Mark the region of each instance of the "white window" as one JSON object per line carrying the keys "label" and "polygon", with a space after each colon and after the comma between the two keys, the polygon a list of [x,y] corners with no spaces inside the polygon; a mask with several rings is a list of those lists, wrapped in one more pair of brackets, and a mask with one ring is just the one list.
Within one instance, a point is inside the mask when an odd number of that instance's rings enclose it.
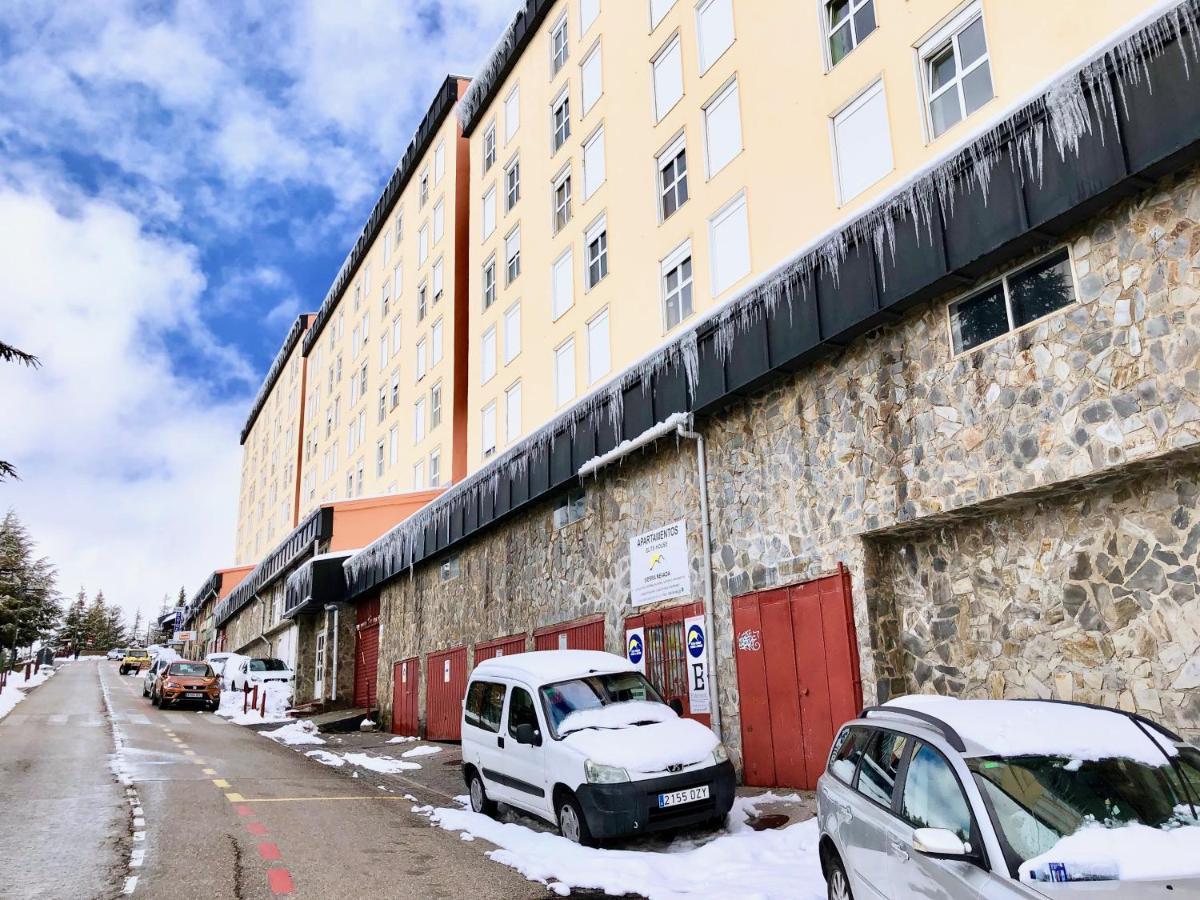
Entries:
{"label": "white window", "polygon": [[555,350],[555,390],[556,406],[560,407],[565,405],[575,397],[576,391],[575,358],[574,338],[570,339]]}
{"label": "white window", "polygon": [[435,488],[440,486],[440,449],[436,449],[430,453],[429,462],[429,487]]}
{"label": "white window", "polygon": [[426,316],[428,308],[428,286],[426,281],[422,281],[418,286],[417,297],[417,318],[418,322],[423,321]]}
{"label": "white window", "polygon": [[511,211],[520,199],[520,158],[514,158],[505,169],[505,184],[506,212]]}
{"label": "white window", "polygon": [[445,217],[444,214],[444,199],[439,199],[433,210],[433,243],[436,244],[441,240],[444,234]]}
{"label": "white window", "polygon": [[701,74],[707,71],[734,41],[734,29],[732,0],[703,0],[697,7],[699,65]]}
{"label": "white window", "polygon": [[874,0],[823,0],[823,21],[827,43],[828,65],[833,66],[839,62],[876,28]]}
{"label": "white window", "polygon": [[711,263],[712,293],[714,297],[718,296],[750,272],[750,257],[746,200],[743,192],[709,219],[709,232]]}
{"label": "white window", "polygon": [[430,429],[438,427],[441,423],[442,419],[442,383],[439,381],[432,386],[430,393]]}
{"label": "white window", "polygon": [[517,381],[506,390],[506,443],[510,444],[519,438],[521,433],[522,395],[521,383]]}
{"label": "white window", "polygon": [[399,397],[400,375],[398,368],[392,371],[390,386],[390,391],[391,399],[390,404],[392,409],[395,409],[399,402]]}
{"label": "white window", "polygon": [[586,115],[598,100],[603,92],[602,75],[601,46],[598,42],[581,64],[582,85],[581,96],[581,115]]}
{"label": "white window", "polygon": [[424,488],[425,480],[425,470],[424,461],[422,460],[413,465],[413,483],[412,485],[414,490],[420,490]]}
{"label": "white window", "polygon": [[676,34],[653,60],[653,83],[656,121],[661,121],[683,96],[683,81],[680,37]]}
{"label": "white window", "polygon": [[432,271],[432,281],[433,299],[435,303],[442,298],[444,287],[444,258],[440,257],[434,264]]}
{"label": "white window", "polygon": [[571,217],[571,173],[569,166],[555,179],[552,185],[553,223],[555,233],[561,230],[569,221]]}
{"label": "white window", "polygon": [[376,451],[376,476],[380,477],[384,474],[385,460],[385,445],[382,439],[377,442]]}
{"label": "white window", "polygon": [[657,27],[664,17],[674,4],[676,0],[650,0],[650,6],[651,24],[652,28]]}
{"label": "white window", "polygon": [[551,73],[552,77],[558,73],[566,62],[569,55],[569,44],[568,21],[565,13],[551,29]]}
{"label": "white window", "polygon": [[581,37],[587,32],[598,16],[600,12],[600,0],[580,0],[579,6],[580,12],[580,33]]}
{"label": "white window", "polygon": [[495,376],[497,369],[497,337],[496,328],[493,324],[482,336],[481,355],[481,383],[486,383]]}
{"label": "white window", "polygon": [[521,309],[519,301],[504,313],[504,333],[503,337],[504,351],[504,361],[506,365],[512,362],[521,351]]}
{"label": "white window", "polygon": [[482,278],[483,309],[486,310],[495,302],[496,296],[496,261],[494,255],[484,264]]}
{"label": "white window", "polygon": [[391,352],[393,356],[399,351],[401,343],[401,320],[398,315],[393,321],[392,326],[392,343]]}
{"label": "white window", "polygon": [[382,238],[382,265],[386,268],[390,260],[390,251],[391,247],[390,234],[390,229],[385,229]]}
{"label": "white window", "polygon": [[611,360],[609,322],[609,314],[607,308],[588,321],[588,385],[594,384],[609,372],[611,368]]}
{"label": "white window", "polygon": [[494,186],[487,191],[483,198],[482,205],[482,236],[485,240],[494,232],[496,225],[496,190]]}
{"label": "white window", "polygon": [[443,337],[444,335],[443,320],[439,318],[433,325],[431,331],[431,365],[437,365],[443,357]]}
{"label": "white window", "polygon": [[561,93],[552,104],[552,148],[555,152],[569,139],[571,131],[570,120],[569,90],[565,87]]}
{"label": "white window", "polygon": [[608,257],[606,216],[602,216],[598,221],[591,225],[585,234],[585,285],[589,290],[605,278],[608,273]]}
{"label": "white window", "polygon": [[388,335],[386,329],[379,339],[379,367],[381,371],[386,367],[388,356]]}
{"label": "white window", "polygon": [[496,124],[493,122],[487,126],[483,135],[482,144],[482,170],[485,174],[494,164],[496,160],[497,151],[496,138]]}
{"label": "white window", "polygon": [[687,158],[686,153],[685,139],[683,134],[658,157],[657,165],[660,195],[660,216],[664,221],[688,200]]}
{"label": "white window", "polygon": [[394,268],[394,275],[393,279],[394,293],[397,300],[402,296],[403,280],[403,264],[398,262]]}
{"label": "white window", "polygon": [[421,173],[419,177],[419,207],[423,208],[429,199],[430,183],[430,176],[428,166]]}
{"label": "white window", "polygon": [[389,430],[388,443],[388,455],[389,465],[393,465],[398,462],[399,454],[399,433],[398,426],[393,425]]}
{"label": "white window", "polygon": [[573,251],[569,247],[566,252],[555,261],[552,272],[552,305],[553,319],[557,320],[574,305],[573,287]]}
{"label": "white window", "polygon": [[504,102],[505,128],[505,138],[507,144],[515,137],[520,125],[520,97],[519,84],[511,90]]}
{"label": "white window", "polygon": [[425,263],[428,257],[429,249],[429,225],[426,223],[420,227],[418,235],[418,264],[421,265]]}
{"label": "white window", "polygon": [[395,217],[394,236],[394,240],[396,247],[399,247],[403,236],[403,223],[404,219],[403,215],[403,211],[398,211]]}
{"label": "white window", "polygon": [[510,284],[519,276],[521,269],[521,234],[519,225],[505,237],[506,285]]}
{"label": "white window", "polygon": [[424,397],[417,399],[414,405],[414,414],[413,437],[414,443],[418,443],[425,437],[426,429],[426,401]]}
{"label": "white window", "polygon": [[735,79],[719,92],[704,108],[704,116],[709,178],[716,174],[742,151],[742,138],[740,120],[740,105],[738,84]]}
{"label": "white window", "polygon": [[835,161],[839,203],[847,203],[893,170],[893,160],[886,100],[882,81],[878,81],[834,116],[832,122]]}
{"label": "white window", "polygon": [[605,133],[603,127],[599,127],[585,145],[583,152],[583,183],[585,201],[590,198],[606,179],[605,142]]}
{"label": "white window", "polygon": [[416,348],[416,380],[419,381],[424,378],[427,372],[427,346],[425,338],[421,338],[418,342]]}
{"label": "white window", "polygon": [[434,153],[434,184],[440,183],[445,173],[445,142],[443,139],[436,147]]}
{"label": "white window", "polygon": [[492,455],[496,449],[497,438],[496,405],[493,401],[483,408],[481,420],[482,455],[486,458]]}
{"label": "white window", "polygon": [[670,330],[693,313],[692,285],[692,262],[690,241],[681,246],[661,263],[665,329]]}
{"label": "white window", "polygon": [[920,53],[923,71],[924,88],[932,137],[936,138],[962,119],[972,114],[994,96],[989,56],[980,4],[975,3],[941,29],[922,46]]}

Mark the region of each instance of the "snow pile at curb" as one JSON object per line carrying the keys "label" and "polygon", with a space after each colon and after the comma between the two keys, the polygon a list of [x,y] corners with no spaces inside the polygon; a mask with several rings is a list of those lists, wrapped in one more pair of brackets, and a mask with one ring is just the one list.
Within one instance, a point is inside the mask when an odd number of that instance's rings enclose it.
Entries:
{"label": "snow pile at curb", "polygon": [[431,755],[441,752],[441,748],[429,745],[422,745],[401,753],[402,758],[410,758]]}
{"label": "snow pile at curb", "polygon": [[262,703],[262,691],[266,690],[266,716],[260,715],[256,708],[243,712],[243,707],[246,702],[242,691],[222,691],[220,706],[216,714],[229,719],[233,724],[248,725],[293,721],[287,713],[291,703],[292,691],[290,684],[268,683],[260,687],[259,703]]}
{"label": "snow pile at curb", "polygon": [[414,742],[420,740],[414,736],[396,736],[387,741],[388,744],[396,744]]}
{"label": "snow pile at curb", "polygon": [[310,750],[305,753],[305,756],[313,759],[325,765],[332,767],[340,767],[344,765],[345,761],[340,757],[333,753],[323,750]]}
{"label": "snow pile at curb", "polygon": [[26,692],[43,683],[55,673],[55,669],[50,666],[42,666],[37,674],[32,674],[28,680],[24,679],[23,671],[19,670],[9,673],[8,681],[0,695],[0,719],[4,718],[18,703],[25,699]]}
{"label": "snow pile at curb", "polygon": [[1021,881],[1049,881],[1049,866],[1063,864],[1073,879],[1105,878],[1134,881],[1139,880],[1200,876],[1200,826],[1186,826],[1170,829],[1154,828],[1137,823],[1111,828],[1096,823],[1061,839],[1048,851],[1022,864],[1019,871]]}
{"label": "snow pile at curb", "polygon": [[403,771],[422,769],[421,764],[406,762],[385,756],[374,757],[363,753],[346,753],[343,758],[346,762],[382,774],[396,774]]}
{"label": "snow pile at curb", "polygon": [[727,829],[708,840],[682,837],[660,846],[646,839],[647,850],[593,849],[579,846],[553,833],[535,831],[521,824],[500,822],[464,809],[413,807],[413,811],[427,815],[435,826],[485,840],[499,847],[487,855],[564,896],[574,888],[594,889],[617,895],[631,893],[653,898],[720,896],[821,900],[827,896],[817,851],[819,835],[815,818],[781,829],[756,832],[745,824],[746,815],[760,803],[781,798],[765,795],[753,798],[736,798]]}
{"label": "snow pile at curb", "polygon": [[303,721],[294,721],[278,729],[270,731],[260,732],[263,736],[290,746],[307,744],[322,745],[327,742],[317,735],[317,727],[311,721],[305,720]]}

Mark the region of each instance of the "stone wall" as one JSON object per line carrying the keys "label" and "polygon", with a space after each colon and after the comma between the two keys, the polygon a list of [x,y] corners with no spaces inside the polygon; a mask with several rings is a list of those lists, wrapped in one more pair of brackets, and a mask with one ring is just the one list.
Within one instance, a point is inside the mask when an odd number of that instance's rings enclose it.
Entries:
{"label": "stone wall", "polygon": [[263,625],[263,600],[256,597],[249,602],[224,624],[225,642],[224,647],[226,651],[240,653],[247,655],[261,655],[267,652],[268,643],[260,638]]}
{"label": "stone wall", "polygon": [[[1068,237],[1079,302],[1015,333],[956,357],[948,335],[947,296],[917,307],[900,321],[858,339],[849,347],[696,424],[708,442],[719,696],[726,740],[737,757],[741,739],[730,611],[732,597],[817,576],[845,563],[851,573],[865,700],[884,699],[899,690],[954,688],[960,681],[917,677],[942,645],[917,649],[904,629],[953,617],[924,591],[919,567],[933,564],[936,531],[913,543],[919,574],[901,580],[893,546],[898,535],[949,524],[983,540],[990,519],[1015,549],[1025,538],[1067,529],[1065,512],[1019,525],[992,505],[1081,486],[1083,479],[1116,477],[1200,446],[1200,177],[1194,170],[1112,210]],[[533,508],[468,541],[461,550],[462,575],[442,583],[433,565],[384,587],[380,703],[390,712],[392,661],[601,611],[607,616],[609,649],[620,652],[621,621],[628,612],[628,536],[680,518],[687,518],[695,598],[700,598],[700,540],[693,446],[669,440],[588,482],[588,516],[556,533],[549,504]],[[1084,526],[1076,523],[1079,551],[1137,581],[1130,596],[1101,596],[1092,584],[1043,599],[1098,642],[1097,615],[1124,618],[1121,663],[1107,662],[1100,692],[1155,714],[1150,682],[1162,703],[1170,672],[1194,672],[1198,662],[1187,641],[1157,646],[1142,635],[1161,634],[1177,596],[1140,585],[1158,577],[1140,556],[1138,540],[1117,539],[1113,550],[1082,543]],[[1000,642],[1000,652],[1022,659],[1010,671],[1035,674],[1048,690],[1087,668],[1066,659],[1051,629],[1036,640]],[[1141,504],[1136,527],[1153,530],[1171,489],[1128,487],[1142,498],[1099,499],[1094,486],[1073,501],[1093,509],[1075,520],[1099,523],[1105,509]],[[1164,553],[1180,555],[1171,585],[1186,583],[1188,537],[1175,525],[1155,539]],[[1027,589],[1002,580],[987,605],[1026,602]],[[1035,693],[1033,686],[1005,673],[1004,693]],[[1193,703],[1175,722],[1188,728],[1200,725]],[[1180,605],[1179,620],[1196,615]],[[1086,697],[1095,675],[1078,689]]]}

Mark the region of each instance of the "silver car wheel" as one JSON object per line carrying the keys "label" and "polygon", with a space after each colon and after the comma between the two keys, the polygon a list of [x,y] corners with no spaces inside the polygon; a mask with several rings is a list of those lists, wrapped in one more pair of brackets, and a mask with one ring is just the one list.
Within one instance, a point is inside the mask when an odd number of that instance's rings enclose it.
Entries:
{"label": "silver car wheel", "polygon": [[830,900],[851,900],[851,897],[848,885],[846,881],[846,877],[840,868],[835,868],[831,875],[829,882],[829,896]]}
{"label": "silver car wheel", "polygon": [[565,803],[560,807],[559,816],[559,822],[560,832],[562,836],[574,843],[580,843],[580,824],[573,806],[569,803]]}
{"label": "silver car wheel", "polygon": [[482,813],[483,807],[483,788],[479,777],[475,776],[472,780],[470,786],[470,797],[472,810],[477,813]]}

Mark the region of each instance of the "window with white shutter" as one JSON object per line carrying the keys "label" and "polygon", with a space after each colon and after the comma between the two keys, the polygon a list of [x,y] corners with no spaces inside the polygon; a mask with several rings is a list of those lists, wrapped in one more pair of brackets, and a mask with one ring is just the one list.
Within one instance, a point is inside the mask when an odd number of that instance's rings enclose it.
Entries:
{"label": "window with white shutter", "polygon": [[679,102],[683,94],[683,84],[680,36],[676,35],[659,53],[653,60],[653,80],[656,120],[661,121],[668,112]]}
{"label": "window with white shutter", "polygon": [[519,301],[504,313],[504,364],[509,364],[521,353],[521,309]]}
{"label": "window with white shutter", "polygon": [[660,23],[668,11],[673,7],[676,0],[650,0],[651,27],[654,28]]}
{"label": "window with white shutter", "polygon": [[697,7],[698,41],[698,51],[701,74],[707,71],[734,41],[733,0],[703,0]]}
{"label": "window with white shutter", "polygon": [[515,137],[520,126],[520,93],[519,86],[514,86],[506,98],[504,104],[505,126],[505,139],[507,143]]}
{"label": "window with white shutter", "polygon": [[520,438],[522,423],[522,390],[519,380],[506,390],[506,443],[510,444]]}
{"label": "window with white shutter", "polygon": [[718,296],[750,272],[750,258],[746,201],[744,193],[731,201],[709,220],[712,290],[713,297]]}
{"label": "window with white shutter", "polygon": [[584,200],[589,199],[606,179],[605,140],[605,133],[602,126],[592,135],[584,146],[583,157]]}
{"label": "window with white shutter", "polygon": [[609,324],[609,314],[606,308],[588,322],[588,385],[594,384],[609,372],[611,368],[611,358]]}
{"label": "window with white shutter", "polygon": [[579,6],[580,10],[580,33],[581,37],[586,34],[600,13],[600,6],[601,0],[580,0]]}
{"label": "window with white shutter", "polygon": [[443,357],[443,345],[444,333],[443,320],[439,318],[433,325],[431,331],[431,365],[437,365]]}
{"label": "window with white shutter", "polygon": [[569,249],[553,264],[552,285],[552,307],[553,319],[557,320],[574,305],[573,286],[573,251]]}
{"label": "window with white shutter", "polygon": [[833,117],[833,126],[835,161],[839,203],[847,203],[893,170],[893,160],[885,92],[882,81],[878,81]]}
{"label": "window with white shutter", "polygon": [[555,388],[556,406],[561,407],[574,399],[576,392],[575,359],[574,339],[572,338],[555,350]]}
{"label": "window with white shutter", "polygon": [[481,383],[486,383],[495,376],[497,368],[497,337],[496,328],[493,324],[482,336],[481,349]]}
{"label": "window with white shutter", "polygon": [[497,439],[496,405],[493,401],[483,408],[481,420],[482,453],[485,458],[495,454]]}
{"label": "window with white shutter", "polygon": [[742,137],[740,119],[740,103],[738,82],[734,79],[716,95],[704,108],[705,137],[707,150],[708,172],[710,177],[719,172],[742,151]]}
{"label": "window with white shutter", "polygon": [[603,91],[602,76],[601,46],[598,42],[581,64],[582,87],[581,108],[582,115],[586,115],[599,99]]}

